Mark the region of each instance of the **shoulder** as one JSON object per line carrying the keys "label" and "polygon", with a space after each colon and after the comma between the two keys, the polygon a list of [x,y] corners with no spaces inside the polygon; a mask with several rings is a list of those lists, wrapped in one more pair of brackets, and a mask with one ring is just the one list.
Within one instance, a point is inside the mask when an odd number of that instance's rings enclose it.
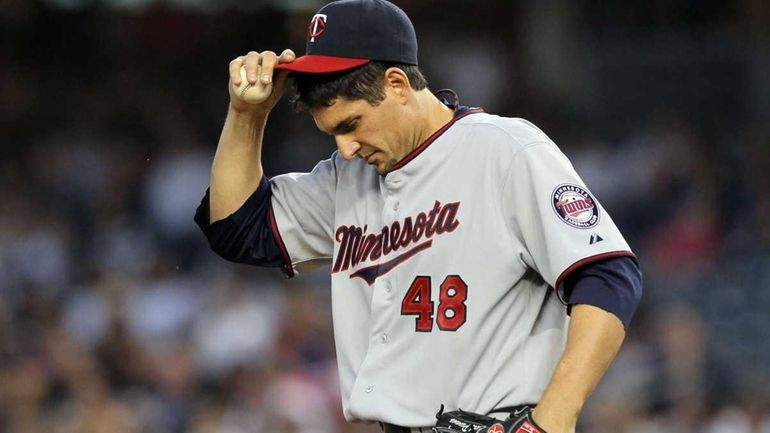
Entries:
{"label": "shoulder", "polygon": [[334,151],[329,160],[334,167],[337,175],[337,188],[347,190],[376,187],[380,184],[378,182],[379,175],[375,168],[367,164],[366,160],[356,157],[350,160],[345,160],[338,151]]}
{"label": "shoulder", "polygon": [[373,171],[361,158],[355,158],[352,160],[345,160],[339,153],[339,151],[334,151],[329,158],[317,162],[311,171],[307,172],[290,172],[274,176],[270,178],[273,184],[280,183],[286,180],[291,181],[302,180],[308,182],[316,180],[320,182],[335,182],[339,183],[339,179],[346,177],[360,178],[366,175],[367,172]]}
{"label": "shoulder", "polygon": [[556,146],[549,136],[533,123],[525,119],[508,117],[485,113],[477,113],[465,117],[457,122],[460,127],[472,131],[471,138],[483,145],[502,146],[507,148],[511,151],[515,152],[534,144],[547,143]]}
{"label": "shoulder", "polygon": [[351,176],[358,177],[373,173],[376,174],[376,170],[369,166],[364,159],[356,157],[350,160],[345,160],[337,149],[335,150],[330,157],[328,161],[332,164],[340,176]]}
{"label": "shoulder", "polygon": [[345,160],[339,152],[338,150],[335,150],[328,159],[322,160],[318,162],[313,171],[330,172],[340,175],[349,172],[357,174],[369,168],[365,162],[365,161],[360,158],[355,158],[351,160]]}

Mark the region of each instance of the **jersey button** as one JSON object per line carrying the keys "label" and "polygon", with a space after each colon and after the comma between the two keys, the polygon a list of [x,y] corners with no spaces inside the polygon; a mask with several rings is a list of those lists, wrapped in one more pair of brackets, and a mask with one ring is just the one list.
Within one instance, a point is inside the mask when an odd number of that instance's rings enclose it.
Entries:
{"label": "jersey button", "polygon": [[388,335],[386,334],[382,334],[381,338],[381,342],[384,344],[387,343],[388,339]]}
{"label": "jersey button", "polygon": [[390,282],[388,281],[386,281],[385,284],[385,290],[388,294],[389,293],[392,291],[392,286]]}
{"label": "jersey button", "polygon": [[397,211],[399,207],[399,202],[394,202],[393,207],[392,206],[393,211]]}
{"label": "jersey button", "polygon": [[373,391],[373,387],[374,386],[370,385],[366,387],[365,391],[367,394],[372,392]]}

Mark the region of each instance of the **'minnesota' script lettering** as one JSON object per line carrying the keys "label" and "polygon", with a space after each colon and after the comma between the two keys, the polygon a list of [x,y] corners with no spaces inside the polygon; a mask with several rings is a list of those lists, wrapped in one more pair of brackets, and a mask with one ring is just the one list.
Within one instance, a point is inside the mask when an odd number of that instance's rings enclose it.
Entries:
{"label": "'minnesota' script lettering", "polygon": [[461,202],[443,203],[435,201],[433,208],[426,212],[420,212],[414,219],[410,216],[401,221],[395,221],[391,224],[384,226],[378,233],[368,233],[368,226],[344,225],[337,228],[335,235],[335,239],[340,245],[335,261],[332,272],[344,271],[362,262],[377,260],[391,253],[418,243],[424,239],[429,239],[434,236],[454,231],[460,224],[456,217]]}

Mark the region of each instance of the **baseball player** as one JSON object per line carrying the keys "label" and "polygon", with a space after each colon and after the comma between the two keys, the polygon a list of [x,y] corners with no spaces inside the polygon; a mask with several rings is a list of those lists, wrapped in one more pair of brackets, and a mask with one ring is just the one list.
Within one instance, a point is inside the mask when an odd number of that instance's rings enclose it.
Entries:
{"label": "baseball player", "polygon": [[[213,250],[228,260],[262,266],[281,267],[288,277],[317,262],[330,263],[334,330],[344,415],[350,421],[379,421],[386,433],[404,433],[433,427],[437,431],[539,432],[562,433],[574,431],[580,410],[618,350],[641,294],[641,275],[634,256],[612,220],[553,141],[535,125],[523,119],[502,117],[460,105],[454,92],[431,93],[417,65],[417,37],[405,12],[384,0],[342,0],[326,4],[310,21],[306,55],[296,58],[292,50],[251,52],[230,62],[230,105],[212,167],[211,185],[195,215]],[[262,138],[269,113],[283,95],[289,73],[293,77],[295,109],[309,111],[319,129],[332,136],[338,149],[309,173],[293,173],[265,178],[261,163]],[[242,84],[240,68],[245,67],[248,85],[273,86],[266,100],[249,104],[233,88]]]}

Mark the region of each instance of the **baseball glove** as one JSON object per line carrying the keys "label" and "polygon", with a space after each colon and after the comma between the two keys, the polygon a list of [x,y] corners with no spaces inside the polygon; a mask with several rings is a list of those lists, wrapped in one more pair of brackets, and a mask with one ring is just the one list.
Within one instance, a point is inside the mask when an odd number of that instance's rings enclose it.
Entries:
{"label": "baseball glove", "polygon": [[485,415],[459,410],[447,412],[443,412],[443,404],[436,416],[437,421],[433,429],[434,433],[547,433],[543,429],[536,424],[532,418],[532,407],[525,406],[511,413],[507,419],[503,421]]}

